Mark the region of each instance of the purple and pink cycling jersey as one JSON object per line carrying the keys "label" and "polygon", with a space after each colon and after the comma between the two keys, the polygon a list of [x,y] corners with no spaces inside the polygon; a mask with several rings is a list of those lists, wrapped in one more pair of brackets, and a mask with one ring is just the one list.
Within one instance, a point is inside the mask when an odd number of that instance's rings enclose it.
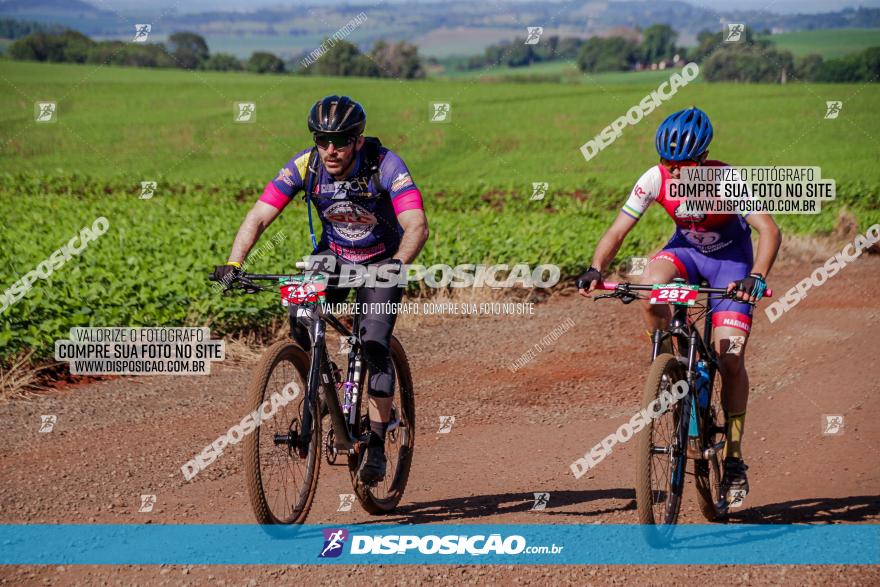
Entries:
{"label": "purple and pink cycling jersey", "polygon": [[[753,264],[753,252],[750,229],[743,216],[735,214],[702,213],[688,214],[684,212],[683,199],[673,200],[666,197],[667,184],[672,177],[667,169],[661,163],[645,172],[637,182],[621,212],[635,220],[639,219],[651,203],[655,201],[664,207],[677,226],[675,232],[664,248],[650,260],[666,260],[674,263],[680,277],[695,285],[706,279],[710,287],[726,288],[728,284],[748,276]],[[727,299],[710,298],[714,326],[731,327],[750,332],[753,305]],[[705,166],[727,166],[721,161],[705,161]]]}
{"label": "purple and pink cycling jersey", "polygon": [[[363,162],[364,152],[359,150],[352,174],[343,180],[334,179],[318,160],[319,170],[315,177],[312,198],[322,223],[322,235],[317,250],[328,249],[347,261],[361,263],[376,261],[391,257],[398,249],[403,232],[396,216],[406,210],[423,208],[420,192],[401,158],[388,149],[380,147],[379,186],[375,186],[370,169]],[[306,174],[311,148],[299,152],[280,170],[278,176],[268,183],[260,200],[282,210],[304,186],[303,179]]]}

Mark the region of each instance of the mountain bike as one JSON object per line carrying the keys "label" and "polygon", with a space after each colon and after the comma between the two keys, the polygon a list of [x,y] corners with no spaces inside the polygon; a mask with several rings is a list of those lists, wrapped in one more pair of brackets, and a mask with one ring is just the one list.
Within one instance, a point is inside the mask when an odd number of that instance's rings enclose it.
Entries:
{"label": "mountain bike", "polygon": [[[268,291],[280,292],[282,305],[288,307],[292,328],[297,323],[307,327],[311,344],[308,352],[293,340],[278,341],[264,352],[250,383],[247,401],[247,413],[255,413],[268,403],[279,407],[270,418],[258,422],[254,431],[243,440],[244,469],[249,497],[255,517],[260,524],[303,524],[316,494],[322,447],[328,464],[335,464],[338,455],[346,457],[354,492],[363,508],[373,515],[389,513],[399,504],[407,483],[412,462],[415,437],[415,406],[411,372],[402,344],[392,335],[390,348],[395,377],[395,390],[385,442],[387,469],[385,478],[372,486],[364,485],[357,476],[370,431],[367,403],[364,399],[368,392],[368,368],[364,360],[359,332],[359,315],[355,315],[351,330],[325,308],[326,288],[338,282],[338,276],[306,272],[292,275],[241,273],[228,289],[245,293]],[[339,333],[349,348],[345,378],[329,356],[326,344],[327,324]],[[305,391],[283,406],[281,399],[293,396],[292,389]],[[330,427],[322,440],[322,418],[329,417]],[[259,281],[274,282],[276,287],[259,286]]]}
{"label": "mountain bike", "polygon": [[[678,277],[669,284],[644,285],[625,283],[605,283],[596,288],[613,293],[600,295],[594,299],[616,298],[627,304],[637,299],[648,299],[652,303],[666,303],[674,306],[672,319],[667,330],[655,330],[652,334],[652,361],[641,400],[647,423],[637,435],[638,452],[636,494],[639,523],[647,525],[666,525],[670,528],[677,523],[685,482],[687,461],[692,459],[699,504],[703,516],[710,521],[723,520],[730,508],[740,506],[745,495],[734,491],[722,495],[723,451],[726,440],[726,423],[717,382],[720,378],[718,359],[712,343],[711,310],[705,302],[697,304],[699,294],[734,298],[726,289],[690,285]],[[661,353],[661,347],[669,339],[673,353]],[[687,393],[677,401],[669,401],[675,398],[683,388]],[[697,323],[704,320],[702,336]],[[767,290],[764,295],[771,298],[773,291]],[[649,292],[647,298],[639,292]]]}

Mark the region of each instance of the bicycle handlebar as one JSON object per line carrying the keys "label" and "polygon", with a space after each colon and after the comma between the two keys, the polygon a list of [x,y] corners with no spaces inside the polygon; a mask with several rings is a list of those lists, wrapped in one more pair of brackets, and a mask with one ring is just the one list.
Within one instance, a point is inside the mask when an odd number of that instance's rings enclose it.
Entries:
{"label": "bicycle handlebar", "polygon": [[[618,291],[619,288],[623,291],[650,291],[655,287],[651,285],[633,284],[624,282],[600,282],[595,289],[606,291]],[[727,294],[727,288],[710,288],[701,286],[697,289],[698,293],[719,294]],[[773,290],[768,288],[764,293],[764,297],[773,297]]]}
{"label": "bicycle handlebar", "polygon": [[[246,286],[251,285],[255,288],[266,290],[270,289],[253,283],[255,281],[273,281],[277,282],[284,279],[290,279],[303,276],[303,273],[293,274],[263,274],[239,273],[235,280],[226,285],[230,287],[234,284],[238,283]],[[322,274],[327,286],[350,287],[352,285],[340,286],[341,275],[334,275]],[[216,279],[213,274],[208,274],[209,281],[222,282],[222,280]],[[305,269],[305,264],[298,262],[296,267],[300,269]],[[234,289],[248,289],[246,288],[231,288]]]}

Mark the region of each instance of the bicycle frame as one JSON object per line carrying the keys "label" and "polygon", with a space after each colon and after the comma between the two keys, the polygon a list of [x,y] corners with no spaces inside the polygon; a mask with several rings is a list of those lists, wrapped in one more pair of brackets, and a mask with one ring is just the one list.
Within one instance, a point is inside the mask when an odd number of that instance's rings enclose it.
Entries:
{"label": "bicycle frame", "polygon": [[[309,306],[297,306],[291,318],[299,321],[302,317],[307,325],[312,348],[307,386],[308,401],[303,403],[302,428],[298,442],[306,445],[311,434],[313,414],[309,407],[318,405],[317,399],[318,389],[323,388],[325,401],[330,416],[337,452],[353,454],[360,439],[354,436],[352,431],[356,422],[358,395],[362,387],[364,373],[361,368],[360,343],[357,326],[360,316],[355,317],[354,334],[332,314],[323,311],[321,304]],[[335,388],[336,375],[331,368],[326,346],[326,322],[351,343],[348,359],[346,382],[353,382],[353,394],[347,422]]]}
{"label": "bicycle frame", "polygon": [[[694,406],[699,406],[696,386],[698,375],[696,369],[696,362],[701,359],[706,363],[709,374],[708,406],[710,404],[713,391],[714,376],[718,369],[717,357],[712,342],[712,312],[710,308],[705,315],[703,332],[702,337],[688,317],[688,306],[676,305],[673,311],[673,315],[667,330],[655,330],[652,336],[653,347],[652,352],[652,362],[659,355],[662,342],[668,338],[677,337],[680,344],[679,348],[687,349],[686,379],[689,387],[688,394],[684,399],[686,411],[689,417]],[[696,418],[697,436],[702,446],[704,440],[708,438],[705,428],[705,413],[701,409],[700,416]],[[712,453],[706,452],[716,447],[700,446],[701,457],[706,458]]]}
{"label": "bicycle frame", "polygon": [[[319,301],[291,305],[290,314],[292,328],[297,323],[302,323],[307,327],[311,348],[306,396],[301,417],[302,428],[298,438],[292,440],[289,435],[276,435],[275,442],[300,447],[308,445],[312,429],[314,415],[311,406],[317,407],[319,388],[324,389],[324,400],[330,416],[337,451],[354,455],[360,441],[352,432],[356,427],[360,391],[363,387],[364,372],[361,367],[361,345],[358,333],[359,316],[355,316],[354,332],[350,331],[331,313],[325,312],[323,303]],[[346,382],[351,382],[353,395],[347,423],[335,389],[337,375],[332,371],[326,348],[326,322],[349,341],[351,347],[348,358]],[[255,280],[278,281],[295,277],[291,275],[263,274],[243,274],[239,279],[244,292],[274,291],[256,284]]]}
{"label": "bicycle frame", "polygon": [[[690,418],[692,405],[699,406],[696,388],[697,375],[696,364],[698,357],[706,362],[709,375],[708,406],[711,402],[715,377],[719,367],[717,358],[712,342],[712,310],[708,308],[704,318],[705,322],[702,337],[688,317],[688,306],[676,303],[669,327],[665,330],[655,330],[652,335],[652,362],[658,357],[662,342],[669,338],[675,337],[679,342],[679,349],[686,349],[686,380],[689,386],[688,393],[683,400],[683,405]],[[598,289],[615,292],[595,299],[610,297],[618,297],[628,303],[639,297],[634,292],[651,290],[652,286],[626,283],[604,283]],[[705,430],[707,411],[701,410],[700,415],[696,420],[699,454],[696,458],[707,459],[723,446],[723,442],[716,446],[705,446],[714,430]],[[727,295],[726,289],[701,287],[699,292],[711,295]],[[772,297],[772,290],[765,291],[765,297]],[[684,283],[683,279],[674,279],[673,283]]]}

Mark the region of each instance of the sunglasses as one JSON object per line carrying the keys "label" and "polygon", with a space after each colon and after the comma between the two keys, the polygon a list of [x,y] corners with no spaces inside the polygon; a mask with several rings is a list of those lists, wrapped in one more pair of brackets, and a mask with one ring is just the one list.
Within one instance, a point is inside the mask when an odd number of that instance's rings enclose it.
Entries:
{"label": "sunglasses", "polygon": [[317,146],[323,149],[327,149],[332,144],[337,149],[344,149],[354,144],[358,137],[355,135],[326,135],[314,134],[314,141]]}
{"label": "sunglasses", "polygon": [[695,167],[701,164],[697,161],[676,161],[674,162],[669,162],[669,167],[672,169],[678,169],[684,167]]}

